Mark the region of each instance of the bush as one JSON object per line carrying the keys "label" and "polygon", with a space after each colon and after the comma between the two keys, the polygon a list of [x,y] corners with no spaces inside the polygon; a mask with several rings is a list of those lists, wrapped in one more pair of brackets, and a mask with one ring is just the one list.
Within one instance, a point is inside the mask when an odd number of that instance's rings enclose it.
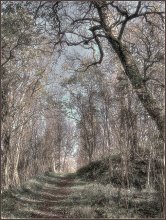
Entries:
{"label": "bush", "polygon": [[86,206],[82,207],[75,207],[70,210],[70,217],[75,218],[94,218],[95,216],[95,214],[94,209],[89,206]]}
{"label": "bush", "polygon": [[[130,187],[134,187],[140,190],[146,187],[147,177],[148,168],[149,162],[147,158],[147,154],[143,159],[139,157],[134,160],[130,161],[130,160],[127,161],[128,165],[128,176],[125,176],[122,169],[122,159],[120,154],[116,154],[118,155],[113,155],[102,160],[95,161],[84,167],[83,167],[77,171],[77,175],[81,178],[88,180],[96,180],[104,184],[111,183],[115,186],[127,187],[128,183],[127,181],[129,181],[129,185]],[[155,159],[152,160],[153,168],[151,172],[151,182],[153,186],[157,189],[161,189],[161,182],[160,184],[162,166],[161,162]],[[111,173],[109,170],[109,163],[111,167]]]}

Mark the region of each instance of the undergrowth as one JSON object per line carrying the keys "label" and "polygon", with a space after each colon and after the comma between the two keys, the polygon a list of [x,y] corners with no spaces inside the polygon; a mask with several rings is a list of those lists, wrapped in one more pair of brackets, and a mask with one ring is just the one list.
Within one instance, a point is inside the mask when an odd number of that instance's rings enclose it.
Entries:
{"label": "undergrowth", "polygon": [[[81,168],[77,172],[78,177],[85,181],[91,181],[93,184],[86,186],[82,192],[82,198],[87,200],[90,207],[103,209],[103,216],[107,216],[107,218],[163,218],[163,211],[161,193],[158,189],[159,183],[157,177],[160,176],[161,168],[160,164],[154,160],[154,164],[156,164],[156,170],[151,171],[151,179],[152,185],[148,188],[146,187],[147,179],[148,161],[144,158],[137,158],[133,161],[129,161],[129,169],[128,176],[129,186],[125,178],[122,179],[122,159],[119,154],[108,157],[103,160],[95,161],[86,166]],[[158,176],[153,176],[156,172]],[[109,164],[111,164],[111,172],[110,169]]]}

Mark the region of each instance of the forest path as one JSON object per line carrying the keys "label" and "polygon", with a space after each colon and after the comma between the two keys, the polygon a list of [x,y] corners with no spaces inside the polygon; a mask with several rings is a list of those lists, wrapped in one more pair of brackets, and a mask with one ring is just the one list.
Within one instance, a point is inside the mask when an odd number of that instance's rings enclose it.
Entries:
{"label": "forest path", "polygon": [[[48,173],[50,174],[40,176],[35,179],[33,179],[22,185],[21,188],[12,192],[8,199],[6,198],[2,198],[3,202],[2,213],[2,218],[59,218],[57,219],[64,218],[70,218],[70,209],[81,202],[79,196],[79,192],[82,188],[78,186],[83,186],[87,183],[74,178],[76,177],[72,174],[58,174]],[[73,197],[73,193],[75,194],[76,191],[77,197]]]}
{"label": "forest path", "polygon": [[153,190],[150,191],[145,189],[141,191],[133,188],[129,190],[125,188],[119,192],[119,188],[115,187],[110,184],[104,185],[96,181],[89,181],[86,179],[81,179],[75,174],[57,174],[49,172],[30,180],[13,190],[8,190],[2,194],[1,207],[1,218],[10,219],[14,219],[18,218],[22,219],[27,218],[29,219],[44,218],[62,219],[67,218],[110,218],[108,219],[131,218],[161,218],[160,204],[158,199],[157,193]]}

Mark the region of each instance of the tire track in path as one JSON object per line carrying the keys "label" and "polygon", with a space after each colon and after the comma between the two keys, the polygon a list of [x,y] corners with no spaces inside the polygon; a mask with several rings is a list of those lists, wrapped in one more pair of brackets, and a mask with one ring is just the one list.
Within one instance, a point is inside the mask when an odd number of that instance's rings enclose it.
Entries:
{"label": "tire track in path", "polygon": [[52,173],[49,173],[32,180],[23,185],[20,190],[13,191],[12,195],[12,199],[14,206],[10,214],[16,218],[59,218],[57,219],[64,218],[69,218],[70,210],[73,205],[69,198],[71,193],[75,189],[72,187],[77,185],[73,175],[56,175]]}

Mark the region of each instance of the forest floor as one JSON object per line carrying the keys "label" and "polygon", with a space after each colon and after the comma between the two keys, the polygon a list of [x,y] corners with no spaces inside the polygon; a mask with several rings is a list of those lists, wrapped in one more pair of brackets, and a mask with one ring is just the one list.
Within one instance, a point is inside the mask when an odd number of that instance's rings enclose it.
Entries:
{"label": "forest floor", "polygon": [[[1,218],[9,219],[18,218],[59,218],[57,219],[64,218],[137,218],[146,217],[146,208],[144,213],[140,212],[140,201],[145,207],[147,198],[150,200],[152,199],[153,192],[150,192],[148,198],[147,196],[147,192],[141,192],[131,189],[129,193],[125,190],[118,191],[120,190],[110,185],[112,184],[105,185],[95,182],[90,182],[84,181],[76,176],[75,174],[61,174],[47,173],[47,174],[39,176],[25,183],[17,189],[8,191],[2,195]],[[122,200],[118,200],[120,196]],[[150,207],[154,210],[154,207]]]}

